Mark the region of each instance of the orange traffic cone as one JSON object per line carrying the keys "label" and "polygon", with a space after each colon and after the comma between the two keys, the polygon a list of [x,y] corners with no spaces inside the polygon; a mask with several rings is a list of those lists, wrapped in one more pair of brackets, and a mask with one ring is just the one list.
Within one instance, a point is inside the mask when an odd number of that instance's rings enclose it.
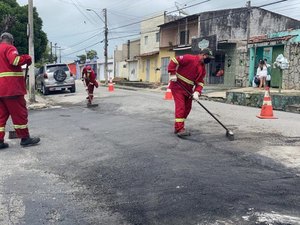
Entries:
{"label": "orange traffic cone", "polygon": [[167,91],[166,91],[164,99],[167,100],[172,100],[173,98],[173,96],[170,87],[169,89],[170,82],[167,87]]}
{"label": "orange traffic cone", "polygon": [[109,92],[113,92],[114,90],[114,86],[112,80],[113,79],[110,79],[108,85],[108,90]]}
{"label": "orange traffic cone", "polygon": [[263,119],[277,119],[277,118],[273,116],[273,112],[272,101],[269,93],[269,89],[267,88],[265,92],[265,93],[262,106],[261,110],[261,114],[257,116],[258,118]]}

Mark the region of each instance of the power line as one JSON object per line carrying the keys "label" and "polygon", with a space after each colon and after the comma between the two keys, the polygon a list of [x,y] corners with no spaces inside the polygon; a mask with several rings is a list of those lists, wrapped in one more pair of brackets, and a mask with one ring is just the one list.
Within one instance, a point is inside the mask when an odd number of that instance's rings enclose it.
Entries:
{"label": "power line", "polygon": [[[113,30],[129,26],[133,26],[132,25],[140,23],[154,18],[160,17],[162,15],[157,15],[159,16],[154,16],[150,18],[145,19],[135,22],[125,25],[120,26],[118,27],[112,28],[109,30]],[[190,6],[184,7],[183,9],[189,8],[200,4],[206,3],[207,2],[211,0],[205,0],[199,3],[194,4]],[[178,11],[179,10],[176,10],[168,12],[169,15],[170,13]]]}
{"label": "power line", "polygon": [[[110,38],[107,40],[114,40],[119,39],[136,36],[143,34],[154,32],[154,31],[147,31],[149,32],[138,33],[134,34],[126,35],[115,37]],[[203,20],[201,21],[210,20],[216,18],[226,17],[227,16],[233,13],[239,13],[245,11],[249,10],[248,9],[243,7],[242,9],[235,12],[231,12],[225,15],[225,14],[220,15],[222,16],[214,16]],[[286,1],[288,0],[282,0],[280,1],[274,2],[272,3],[264,4],[260,6],[255,6],[259,8],[261,7],[264,7],[279,3]],[[94,46],[102,42],[98,42],[85,48],[69,54],[67,55],[70,55],[83,50],[90,47]],[[150,20],[150,19],[158,17],[159,16],[154,16],[156,17],[149,18],[141,21],[135,23],[139,23],[143,21]],[[170,29],[178,26],[176,25],[169,27]],[[193,24],[194,22],[190,23],[187,24]],[[173,11],[171,12],[176,12],[177,10]],[[126,26],[122,26],[120,27],[124,27]],[[112,29],[116,29],[118,28],[114,28]],[[200,2],[203,3],[205,2]],[[196,3],[199,4],[201,3]],[[192,5],[193,6],[196,4]],[[125,25],[128,26],[130,25]],[[189,7],[191,7],[190,5]],[[169,13],[171,13],[170,11]],[[158,30],[154,30],[156,31]]]}
{"label": "power line", "polygon": [[69,49],[75,46],[82,44],[87,41],[91,40],[91,39],[100,35],[102,33],[96,33],[96,34],[88,38],[83,41],[78,42],[69,46],[67,46],[69,47],[65,49]]}
{"label": "power line", "polygon": [[75,51],[71,53],[69,53],[63,56],[67,56],[72,55],[79,52],[91,47],[92,47],[103,42],[104,41],[100,41],[98,42],[97,42],[91,45],[85,47],[85,48]]}
{"label": "power line", "polygon": [[71,0],[73,4],[80,13],[90,22],[93,23],[90,19],[90,18],[85,15],[83,11],[80,11],[82,10],[78,7],[79,6],[75,4],[73,0]]}

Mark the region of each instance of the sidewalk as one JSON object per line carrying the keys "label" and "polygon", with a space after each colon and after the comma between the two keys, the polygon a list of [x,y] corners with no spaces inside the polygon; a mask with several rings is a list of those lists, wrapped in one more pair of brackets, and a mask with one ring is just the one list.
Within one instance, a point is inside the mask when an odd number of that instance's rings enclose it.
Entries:
{"label": "sidewalk", "polygon": [[[220,86],[216,86],[208,85],[204,87],[203,92],[201,97],[202,99],[233,104],[260,108],[262,106],[265,90],[260,89],[251,87],[239,88],[231,88]],[[280,110],[289,112],[300,113],[300,90],[281,90],[280,94],[279,90],[275,88],[270,89],[272,101],[272,105],[275,110]],[[122,84],[115,84],[114,87],[118,89],[132,90],[136,91],[140,90],[144,90],[165,93],[168,85],[149,84],[137,82],[131,82],[130,85]],[[29,102],[29,95],[26,95],[25,98],[27,102],[28,109],[30,110],[47,108],[52,105],[40,94],[36,92],[35,97],[36,101],[33,103]]]}
{"label": "sidewalk", "polygon": [[35,102],[30,102],[29,98],[29,94],[25,95],[25,99],[27,103],[27,106],[28,110],[32,110],[39,109],[48,108],[49,106],[49,102],[48,102],[39,94],[35,93]]}
{"label": "sidewalk", "polygon": [[[237,89],[228,90],[226,93],[226,103],[233,104],[248,106],[255,107],[261,107],[264,97],[265,91],[257,88],[249,87]],[[272,102],[273,109],[285,111],[289,112],[300,113],[300,90],[283,90],[279,94],[279,90],[275,88],[271,88],[270,91]]]}
{"label": "sidewalk", "polygon": [[[262,106],[265,90],[260,89],[251,87],[239,88],[233,88],[217,86],[208,85],[204,87],[203,92],[201,98],[207,100],[222,102],[232,104],[254,107],[260,108]],[[275,88],[271,88],[270,90],[272,101],[272,105],[275,110],[287,111],[288,112],[300,113],[300,90],[281,90],[281,93],[279,93],[279,89]],[[154,89],[150,86],[146,87],[145,85],[139,84],[136,88],[133,82],[130,86],[124,85],[115,85],[116,88],[132,90],[136,90],[147,89],[153,91],[166,92],[167,88],[167,85],[163,85],[158,87]]]}

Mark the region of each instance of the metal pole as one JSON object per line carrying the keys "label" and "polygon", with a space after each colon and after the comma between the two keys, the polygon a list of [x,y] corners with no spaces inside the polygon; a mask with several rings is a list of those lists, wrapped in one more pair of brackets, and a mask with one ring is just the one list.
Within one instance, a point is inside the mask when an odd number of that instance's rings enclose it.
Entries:
{"label": "metal pole", "polygon": [[247,22],[247,45],[246,43],[247,49],[247,53],[249,53],[248,43],[249,43],[250,36],[250,32],[251,18],[251,1],[249,1],[247,2],[247,6],[248,12],[247,10],[248,15]]}
{"label": "metal pole", "polygon": [[59,53],[59,61],[61,64],[61,51],[62,51],[61,47],[58,47]]}
{"label": "metal pole", "polygon": [[52,46],[53,48],[52,43],[51,41],[50,43],[50,47],[51,51],[50,56],[50,60],[49,60],[51,64],[53,61],[53,51]]}
{"label": "metal pole", "polygon": [[35,63],[34,52],[34,37],[33,18],[33,0],[28,0],[28,41],[29,55],[30,55],[32,59],[32,63],[30,67],[29,68],[29,101],[31,102],[35,102],[35,81],[34,70],[35,66],[34,61]]}
{"label": "metal pole", "polygon": [[108,71],[108,35],[107,18],[107,9],[105,9],[107,8],[103,9],[104,16],[105,28],[105,40],[104,53],[105,61],[104,70],[105,84],[109,83],[108,82],[108,73],[107,75]]}
{"label": "metal pole", "polygon": [[54,47],[55,49],[55,65],[57,62],[57,43],[56,42]]}

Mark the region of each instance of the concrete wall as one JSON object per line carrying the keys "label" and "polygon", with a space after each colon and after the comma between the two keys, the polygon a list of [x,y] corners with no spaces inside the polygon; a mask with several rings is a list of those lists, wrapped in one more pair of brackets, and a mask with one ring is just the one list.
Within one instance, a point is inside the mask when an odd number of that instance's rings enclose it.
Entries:
{"label": "concrete wall", "polygon": [[217,11],[205,12],[201,14],[200,27],[200,36],[207,36],[216,35],[218,41],[225,40],[241,40],[246,38],[247,34],[247,11],[244,9],[234,9],[230,10],[221,10]]}
{"label": "concrete wall", "polygon": [[[128,61],[137,60],[139,56],[140,52],[140,39],[136,39],[138,40],[131,40],[117,47],[117,48],[114,52],[114,65],[115,63],[114,69],[114,73],[115,77],[126,78],[126,79],[133,78],[136,74],[132,74],[133,68],[132,70],[133,65],[129,65]],[[138,67],[133,71],[137,73],[137,78],[132,80],[137,80],[138,78]]]}
{"label": "concrete wall", "polygon": [[276,32],[283,31],[293,28],[294,29],[299,29],[300,27],[300,21],[291,18],[275,13],[259,8],[254,8],[253,10],[252,8],[251,21],[251,31],[250,36],[253,36],[263,34],[268,34]]}
{"label": "concrete wall", "polygon": [[160,48],[162,48],[176,46],[178,37],[178,30],[177,26],[172,25],[170,26],[161,28]]}
{"label": "concrete wall", "polygon": [[288,70],[284,70],[282,76],[283,74],[282,87],[284,89],[293,89],[300,90],[300,29],[295,29],[297,30],[292,30],[279,32],[268,35],[269,38],[281,37],[289,35],[297,35],[288,41],[287,45],[285,45],[284,52],[284,56],[288,58],[290,65],[289,63],[290,66]]}
{"label": "concrete wall", "polygon": [[129,58],[130,60],[135,59],[140,55],[140,39],[136,39],[138,40],[132,40],[130,41],[129,50],[130,51],[129,54]]}
{"label": "concrete wall", "polygon": [[[141,54],[157,51],[159,51],[159,41],[156,40],[156,34],[159,33],[160,30],[158,26],[164,23],[165,19],[165,17],[163,13],[162,15],[154,16],[154,17],[141,22],[141,37],[140,54],[143,55]],[[147,45],[145,42],[145,38],[147,35]]]}
{"label": "concrete wall", "polygon": [[162,76],[166,76],[164,77],[164,81],[166,81],[168,80],[167,75],[168,77],[167,68],[163,68],[162,65],[162,58],[169,58],[169,60],[174,57],[175,57],[175,52],[171,50],[169,49],[171,48],[161,48],[159,53],[158,60],[158,68],[161,69],[157,72],[159,72],[159,79],[160,83],[162,80]]}
{"label": "concrete wall", "polygon": [[[103,81],[105,81],[104,72],[104,61],[102,60],[97,60],[97,75],[98,80]],[[114,76],[114,60],[112,59],[108,59],[108,80],[111,76],[112,79]]]}
{"label": "concrete wall", "polygon": [[127,66],[127,62],[125,61],[118,61],[120,62],[116,62],[115,65],[115,75],[116,77],[129,79],[128,69]]}
{"label": "concrete wall", "polygon": [[[159,68],[158,64],[159,62],[158,54],[156,54],[154,55],[145,57],[141,57],[139,61],[139,75],[140,80],[144,81],[155,82],[159,82],[160,76]],[[149,73],[149,77],[147,80],[147,60],[149,60],[149,69],[148,67]]]}
{"label": "concrete wall", "polygon": [[[161,29],[161,36],[160,47],[163,48],[171,46],[177,46],[180,44],[180,40],[179,33],[177,32],[185,31],[186,27],[186,20],[180,19],[182,20],[172,22],[169,26],[163,26]],[[193,38],[198,36],[198,19],[196,18],[197,19],[189,20],[187,24],[187,29],[189,32],[189,37],[187,45],[190,45],[192,41],[192,37]]]}
{"label": "concrete wall", "polygon": [[[226,40],[247,40],[247,28],[248,14],[246,8],[235,8],[237,9],[221,10],[201,13],[200,31],[203,36],[217,35],[217,41]],[[278,14],[259,8],[252,8],[250,19],[250,37],[260,35],[286,30],[291,28],[295,29],[300,28],[300,21]]]}
{"label": "concrete wall", "polygon": [[296,43],[291,43],[286,46],[285,45],[285,50],[284,55],[288,58],[289,62],[289,69],[283,71],[283,81],[282,85],[283,89],[293,89],[300,90],[300,42]]}

